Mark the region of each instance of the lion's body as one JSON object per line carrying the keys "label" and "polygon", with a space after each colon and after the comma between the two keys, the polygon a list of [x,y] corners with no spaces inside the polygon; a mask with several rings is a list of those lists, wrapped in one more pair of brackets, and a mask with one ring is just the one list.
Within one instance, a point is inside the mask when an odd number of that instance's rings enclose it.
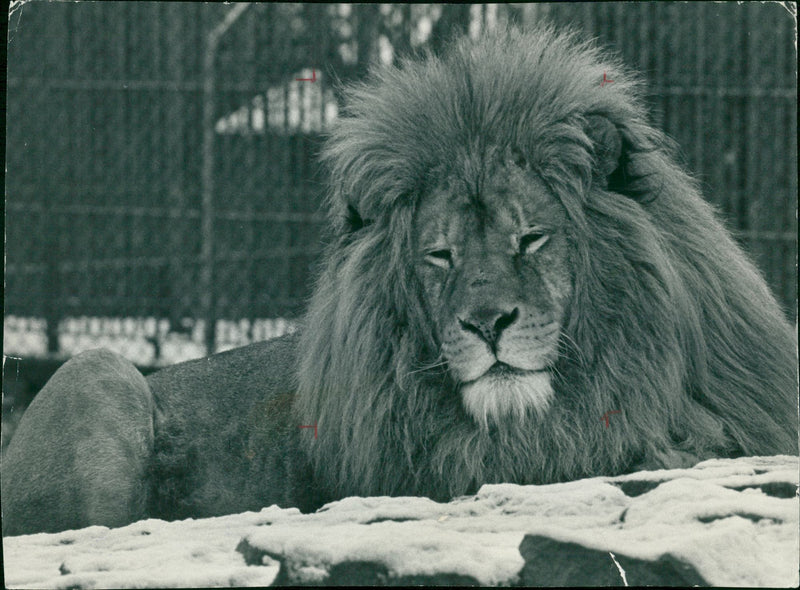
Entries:
{"label": "lion's body", "polygon": [[309,440],[309,434],[291,423],[291,402],[295,388],[292,369],[296,364],[296,337],[292,335],[174,366],[152,374],[147,380],[155,401],[154,426],[155,431],[149,503],[150,515],[168,519],[217,515],[259,509],[274,503],[311,510],[321,506],[317,491],[310,487],[310,474],[303,455],[296,452],[298,443]]}
{"label": "lion's body", "polygon": [[[129,366],[102,386],[76,375],[98,355],[67,363],[42,392],[23,419],[3,465],[4,531],[18,533],[95,523],[117,524],[147,515],[168,518],[221,514],[276,504],[310,510],[326,501],[351,495],[423,495],[441,500],[476,491],[483,482],[545,483],[648,467],[675,467],[713,456],[797,453],[796,344],[791,328],[759,274],[727,233],[688,176],[673,162],[666,140],[647,123],[635,83],[618,64],[592,48],[544,29],[526,35],[512,29],[475,43],[461,41],[447,55],[384,70],[348,94],[348,109],[334,130],[324,153],[331,170],[330,210],[337,239],[328,247],[301,335],[176,366],[140,381]],[[58,468],[56,459],[85,442],[77,434],[56,438],[58,420],[83,425],[94,446],[120,449]],[[94,478],[107,469],[126,504],[84,511]],[[59,497],[69,498],[80,519],[62,517],[68,506],[53,508],[55,528],[35,519],[26,506],[41,506]],[[64,417],[53,400],[73,398],[77,409]],[[105,404],[108,420],[93,420],[85,414]],[[600,85],[604,72],[612,72],[613,84]],[[318,437],[298,426],[317,424]],[[124,409],[132,390],[137,409]],[[43,480],[39,461],[54,472]]]}
{"label": "lion's body", "polygon": [[109,351],[95,350],[80,354],[60,368],[27,409],[2,463],[3,534],[62,530],[96,524],[116,526],[146,517],[173,519],[211,516],[258,509],[274,503],[313,510],[324,501],[310,485],[310,473],[296,447],[309,437],[291,424],[289,397],[293,391],[296,336],[288,336],[172,366],[143,378],[129,362]]}

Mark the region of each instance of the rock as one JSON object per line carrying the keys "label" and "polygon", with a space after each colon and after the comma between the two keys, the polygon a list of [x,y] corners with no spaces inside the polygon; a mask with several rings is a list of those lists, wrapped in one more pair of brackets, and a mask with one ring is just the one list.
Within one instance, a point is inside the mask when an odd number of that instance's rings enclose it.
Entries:
{"label": "rock", "polygon": [[549,538],[535,535],[526,535],[518,549],[525,560],[525,565],[520,573],[519,582],[520,586],[569,587],[615,586],[709,586],[708,582],[703,579],[691,565],[666,554],[653,561],[648,561],[617,554],[587,548],[577,544],[555,541]]}
{"label": "rock", "polygon": [[4,538],[5,585],[16,588],[171,587],[298,585],[456,585],[565,586],[635,585],[798,586],[799,546],[798,457],[778,456],[705,461],[689,469],[645,471],[617,477],[603,477],[543,486],[484,485],[476,495],[441,504],[425,498],[353,497],[330,503],[311,515],[274,506],[255,512],[205,519],[168,522],[151,519],[116,529],[93,527],[75,531]]}

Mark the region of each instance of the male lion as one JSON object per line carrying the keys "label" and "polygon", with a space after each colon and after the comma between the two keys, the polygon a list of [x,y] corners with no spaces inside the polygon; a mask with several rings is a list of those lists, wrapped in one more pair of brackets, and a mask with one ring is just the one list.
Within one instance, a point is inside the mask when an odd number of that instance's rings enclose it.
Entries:
{"label": "male lion", "polygon": [[797,452],[795,339],[792,331],[761,277],[699,195],[695,184],[674,162],[664,137],[648,124],[633,77],[595,47],[545,28],[524,34],[512,28],[477,41],[460,40],[444,55],[383,69],[347,93],[347,107],[325,147],[331,182],[329,207],[334,234],[300,334],[169,367],[144,379],[126,360],[106,351],[88,351],[62,366],[23,417],[3,465],[3,525],[7,535],[98,525],[118,526],[147,516],[171,519],[255,510],[273,503],[309,510],[347,495],[422,495],[441,500],[474,492],[485,482],[540,484],[644,468],[677,467],[710,457]]}

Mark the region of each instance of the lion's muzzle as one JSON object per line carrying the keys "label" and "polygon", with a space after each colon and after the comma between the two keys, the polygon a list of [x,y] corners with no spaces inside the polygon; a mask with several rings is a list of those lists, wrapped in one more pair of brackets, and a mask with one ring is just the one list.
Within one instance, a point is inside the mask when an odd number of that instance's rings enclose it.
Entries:
{"label": "lion's muzzle", "polygon": [[542,415],[547,409],[552,397],[551,375],[548,368],[555,362],[560,326],[551,314],[540,314],[528,311],[520,304],[509,309],[481,307],[468,313],[461,313],[445,331],[443,349],[452,374],[461,385],[460,391],[465,407],[478,423],[487,426],[490,421],[500,422],[511,415],[521,419],[530,411]]}

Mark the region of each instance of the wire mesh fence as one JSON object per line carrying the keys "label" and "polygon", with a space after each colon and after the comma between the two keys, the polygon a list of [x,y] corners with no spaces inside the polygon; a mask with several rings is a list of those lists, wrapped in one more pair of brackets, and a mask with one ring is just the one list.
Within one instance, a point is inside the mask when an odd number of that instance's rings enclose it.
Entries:
{"label": "wire mesh fence", "polygon": [[650,103],[657,122],[678,143],[690,170],[702,182],[704,196],[715,204],[742,245],[751,253],[789,317],[796,320],[797,306],[797,103],[795,17],[781,5],[765,4],[641,2],[621,6],[616,3],[546,4],[546,14],[557,22],[573,25],[617,50],[624,60],[642,72],[649,87]]}
{"label": "wire mesh fence", "polygon": [[63,357],[99,345],[115,349],[144,366],[175,362],[293,330],[310,290],[316,260],[324,239],[324,176],[316,160],[326,127],[338,115],[335,81],[361,77],[372,60],[388,61],[428,45],[437,50],[452,30],[477,35],[508,19],[528,26],[545,19],[572,26],[612,47],[647,79],[654,116],[681,147],[689,165],[760,266],[777,296],[790,311],[796,303],[796,88],[793,19],[779,4],[571,3],[524,5],[441,5],[239,4],[128,2],[32,2],[11,10],[8,48],[7,169],[4,352],[11,355]]}

